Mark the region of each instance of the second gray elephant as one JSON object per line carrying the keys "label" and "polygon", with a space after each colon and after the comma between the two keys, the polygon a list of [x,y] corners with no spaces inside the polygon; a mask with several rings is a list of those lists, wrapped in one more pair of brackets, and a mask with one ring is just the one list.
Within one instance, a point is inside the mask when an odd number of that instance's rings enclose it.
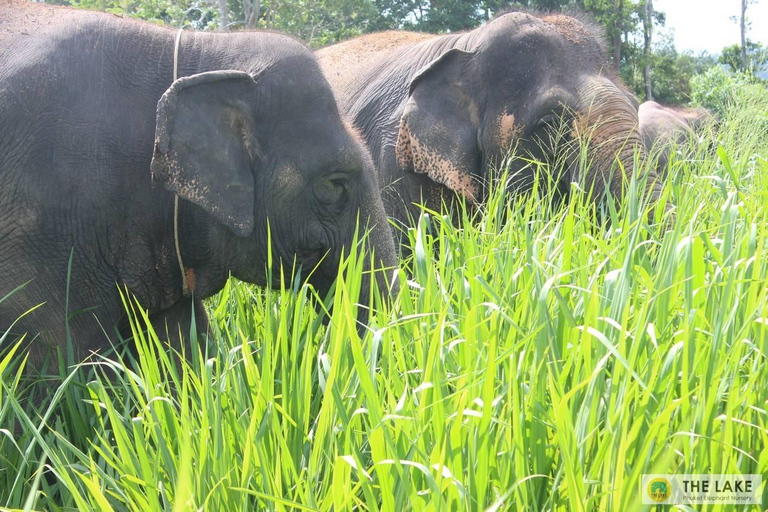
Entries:
{"label": "second gray elephant", "polygon": [[659,170],[664,171],[669,167],[670,153],[674,147],[683,145],[714,124],[716,120],[715,116],[709,111],[703,108],[675,109],[663,106],[653,101],[648,101],[641,104],[638,110],[640,131],[647,151],[658,156]]}
{"label": "second gray elephant", "polygon": [[[320,50],[317,55],[343,110],[349,115],[373,154],[388,215],[405,222],[419,211],[413,204],[423,202],[436,209],[455,192],[473,201],[482,202],[493,165],[500,163],[510,149],[517,148],[517,154],[547,161],[561,149],[551,135],[557,127],[567,126],[566,140],[586,135],[591,141],[587,176],[579,176],[583,167],[572,152],[563,175],[542,177],[566,195],[572,181],[585,183],[598,199],[607,192],[620,197],[625,180],[633,175],[635,151],[645,152],[638,128],[637,101],[609,70],[603,43],[592,28],[573,17],[557,14],[539,16],[517,12],[505,14],[470,32],[437,36],[404,32],[386,32],[364,36]],[[515,159],[509,167],[516,179],[510,185],[515,192],[532,188],[537,174],[526,158]],[[661,187],[653,170],[648,177],[648,196],[657,200]]]}

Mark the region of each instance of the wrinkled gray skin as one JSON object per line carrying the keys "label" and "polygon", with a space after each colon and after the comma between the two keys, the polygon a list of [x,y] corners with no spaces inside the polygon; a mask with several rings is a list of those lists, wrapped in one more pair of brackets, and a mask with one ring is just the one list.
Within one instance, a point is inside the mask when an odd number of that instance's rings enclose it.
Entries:
{"label": "wrinkled gray skin", "polygon": [[[502,15],[483,26],[467,33],[438,36],[403,32],[376,33],[325,48],[316,53],[341,105],[361,132],[375,159],[387,214],[403,222],[419,211],[411,206],[423,197],[425,203],[434,208],[453,191],[481,203],[492,164],[498,163],[510,148],[517,147],[520,154],[543,158],[558,156],[557,144],[549,135],[563,117],[569,132],[565,138],[592,138],[591,169],[584,181],[598,199],[608,190],[615,196],[621,195],[624,178],[616,161],[621,161],[628,178],[633,172],[633,151],[643,149],[638,127],[637,101],[609,71],[601,41],[588,26],[571,17],[555,14],[541,17],[519,12]],[[531,189],[535,172],[520,158],[510,166],[515,178],[512,187],[516,192]],[[567,174],[555,177],[556,188],[566,195],[572,181],[580,181],[577,159],[571,151]],[[661,188],[654,174],[649,177],[650,197],[657,198]]]}
{"label": "wrinkled gray skin", "polygon": [[658,154],[659,169],[663,171],[667,169],[669,164],[669,152],[673,146],[686,143],[716,121],[715,115],[703,108],[683,109],[674,109],[663,106],[653,101],[648,101],[641,104],[638,110],[640,131],[645,146],[649,154]]}
{"label": "wrinkled gray skin", "polygon": [[[4,12],[0,33],[0,222],[0,298],[30,280],[27,286],[0,303],[0,334],[27,309],[46,303],[17,323],[12,332],[37,337],[31,348],[32,366],[38,366],[51,347],[65,344],[65,311],[68,259],[74,250],[69,301],[70,327],[80,358],[109,345],[103,330],[114,339],[115,330],[129,333],[118,288],[126,287],[149,312],[158,332],[188,332],[193,301],[201,323],[205,321],[201,300],[219,291],[230,273],[241,280],[266,285],[268,222],[276,260],[303,267],[305,275],[326,255],[310,282],[322,291],[328,290],[336,274],[340,252],[351,243],[358,215],[372,230],[372,246],[381,265],[395,265],[394,244],[375,182],[369,154],[342,122],[332,93],[312,53],[291,38],[269,33],[214,34],[184,33],[179,51],[179,80],[172,84],[174,31],[107,15],[21,4]],[[182,278],[173,246],[173,192],[180,195],[180,248],[194,296],[186,299],[182,293]]]}

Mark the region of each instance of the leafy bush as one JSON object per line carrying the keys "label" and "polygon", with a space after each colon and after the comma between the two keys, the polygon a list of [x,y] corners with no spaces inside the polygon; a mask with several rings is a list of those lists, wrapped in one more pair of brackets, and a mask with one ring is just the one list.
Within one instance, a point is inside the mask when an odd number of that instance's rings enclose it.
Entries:
{"label": "leafy bush", "polygon": [[728,71],[718,66],[711,68],[704,73],[693,77],[691,81],[691,97],[693,103],[712,110],[723,116],[730,107],[750,97],[768,94],[768,89],[765,82],[743,73],[736,73]]}
{"label": "leafy bush", "polygon": [[687,53],[679,54],[675,49],[673,44],[668,44],[654,52],[651,76],[654,100],[666,105],[678,105],[685,104],[690,96],[691,90],[690,82],[696,71],[696,58]]}

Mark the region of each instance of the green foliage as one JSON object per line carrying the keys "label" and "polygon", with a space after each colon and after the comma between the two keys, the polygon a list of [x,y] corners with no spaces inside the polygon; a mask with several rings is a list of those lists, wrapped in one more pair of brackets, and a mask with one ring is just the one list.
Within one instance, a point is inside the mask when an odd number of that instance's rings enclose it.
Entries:
{"label": "green foliage", "polygon": [[[620,46],[620,76],[641,99],[645,97],[643,70],[648,59],[644,54],[641,34],[645,0],[470,0],[226,0],[229,30],[266,29],[284,32],[299,38],[314,49],[368,32],[393,29],[417,30],[438,33],[468,30],[480,25],[508,8],[524,8],[544,11],[576,8],[588,13],[604,28],[609,48],[609,58],[613,58],[616,45]],[[53,3],[70,4],[77,7],[106,11],[176,27],[188,27],[200,30],[220,30],[222,19],[218,0],[44,0]],[[697,57],[678,53],[670,38],[663,38],[654,45],[650,60],[654,99],[665,104],[684,104],[691,98],[690,78],[712,64],[712,57]],[[755,70],[768,61],[768,53],[758,44],[750,43],[750,69]],[[725,49],[720,61],[738,68],[740,64],[739,47],[735,45]],[[654,25],[664,26],[664,12],[653,11]]]}
{"label": "green foliage", "polygon": [[[612,56],[616,50],[616,44],[627,45],[629,41],[622,41],[622,35],[637,31],[642,18],[642,11],[645,3],[641,0],[578,0],[574,3],[580,8],[591,14],[600,25],[604,26],[609,45],[609,52]],[[625,52],[622,48],[622,58]]]}
{"label": "green foliage", "polygon": [[[225,0],[228,30],[267,29],[288,33],[317,48],[368,32],[393,29],[417,30],[438,33],[461,31],[475,28],[508,8],[522,8],[546,11],[574,8],[586,11],[604,28],[609,46],[609,58],[615,58],[614,49],[620,45],[620,75],[639,97],[644,97],[643,68],[647,60],[635,34],[641,31],[645,0],[521,0],[514,2],[506,0]],[[69,3],[77,7],[106,11],[177,27],[183,26],[201,30],[220,30],[223,17],[218,0],[45,0],[54,3]],[[682,104],[688,100],[690,93],[690,78],[698,65],[696,58],[678,54],[668,38],[656,47],[651,59],[655,98],[665,104]],[[657,25],[664,25],[664,14],[654,10],[653,19]]]}
{"label": "green foliage", "polygon": [[654,100],[666,105],[680,105],[689,102],[691,93],[690,80],[693,75],[693,57],[685,54],[681,55],[662,54],[658,58],[651,74],[654,89],[653,92]]}
{"label": "green foliage", "polygon": [[[743,87],[725,108],[717,155],[711,152],[709,141],[694,141],[690,156],[674,158],[662,195],[676,205],[676,221],[665,227],[661,208],[644,204],[635,182],[617,208],[606,208],[607,224],[599,223],[576,185],[565,205],[541,193],[514,200],[499,186],[475,217],[463,210],[457,227],[439,212],[426,212],[406,237],[413,258],[399,271],[400,295],[378,304],[368,328],[359,333],[354,324],[361,269],[359,254],[349,260],[333,293],[334,310],[326,327],[310,289],[292,283],[279,290],[263,290],[234,281],[208,303],[215,337],[204,347],[192,332],[189,363],[172,358],[154,333],[142,334],[148,318],[132,306],[138,361],[94,358],[95,367],[81,367],[39,404],[24,404],[27,390],[1,360],[0,507],[46,510],[484,510],[642,510],[637,494],[641,473],[764,473],[768,462],[768,386],[768,162],[768,133],[759,126],[768,109],[768,95]],[[21,417],[24,425],[15,429],[10,420]]]}
{"label": "green foliage", "polygon": [[74,7],[108,12],[178,28],[183,26],[199,30],[216,28],[217,12],[208,0],[45,0],[51,3],[70,5]]}
{"label": "green foliage", "polygon": [[691,81],[692,89],[691,99],[694,104],[702,106],[724,115],[729,109],[739,105],[745,96],[756,95],[768,95],[768,84],[743,73],[736,73],[728,71],[718,66],[711,68],[704,73],[693,77]]}
{"label": "green foliage", "polygon": [[485,13],[480,10],[478,2],[469,2],[462,0],[431,0],[428,8],[420,19],[417,28],[427,32],[444,32],[449,31],[453,32],[471,29],[481,24],[485,19]]}
{"label": "green foliage", "polygon": [[[674,46],[673,40],[669,37],[662,36],[655,42],[650,58],[654,100],[665,105],[683,105],[689,103],[691,99],[691,79],[695,76],[704,72],[716,64],[716,58],[705,52],[695,57],[689,52],[679,53]],[[646,58],[639,49],[631,46],[626,49],[626,60],[622,63],[621,76],[625,83],[630,86],[641,102],[646,100],[643,73]]]}
{"label": "green foliage", "polygon": [[[617,44],[619,48],[619,69],[621,78],[635,93],[640,99],[646,99],[644,72],[645,64],[650,64],[652,85],[654,100],[671,105],[687,103],[690,95],[690,77],[701,68],[701,63],[710,60],[706,56],[694,57],[689,54],[679,54],[675,48],[672,39],[668,37],[657,38],[651,49],[650,59],[645,53],[643,34],[643,21],[646,4],[645,0],[578,0],[575,4],[592,15],[605,28],[610,56],[615,63]],[[664,25],[666,18],[663,12],[654,11],[651,20],[655,27]]]}
{"label": "green foliage", "polygon": [[287,33],[316,48],[368,32],[371,20],[375,18],[377,13],[372,3],[368,0],[270,0],[263,3],[264,17],[255,28],[267,28]]}
{"label": "green foliage", "polygon": [[768,60],[768,49],[764,48],[761,43],[757,43],[750,41],[746,41],[747,57],[747,69],[744,68],[741,57],[741,45],[737,44],[724,48],[722,53],[718,60],[719,63],[728,65],[734,71],[752,74],[764,67]]}
{"label": "green foliage", "polygon": [[652,56],[651,76],[653,87],[654,100],[660,103],[670,105],[678,105],[686,103],[690,100],[690,81],[696,70],[696,62],[694,57],[689,54],[679,54],[669,38],[663,44],[658,46]]}
{"label": "green foliage", "polygon": [[[367,32],[391,29],[405,29],[441,33],[475,28],[501,11],[511,7],[521,7],[546,10],[556,10],[572,4],[574,0],[524,0],[516,2],[505,0],[267,0],[226,0],[228,19],[227,27],[231,30],[252,29],[269,29],[288,33],[316,48]],[[44,0],[50,3],[60,4],[127,15],[134,18],[163,23],[176,27],[187,26],[202,30],[221,30],[221,12],[218,0]],[[247,12],[252,13],[252,20],[247,20]]]}

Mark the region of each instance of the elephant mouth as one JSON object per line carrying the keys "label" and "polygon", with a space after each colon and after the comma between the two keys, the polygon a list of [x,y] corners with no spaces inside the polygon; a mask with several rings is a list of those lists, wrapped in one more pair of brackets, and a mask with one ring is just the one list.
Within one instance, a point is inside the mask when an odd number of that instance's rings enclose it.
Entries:
{"label": "elephant mouth", "polygon": [[335,279],[338,265],[333,263],[333,256],[328,248],[319,246],[302,248],[296,251],[295,256],[295,265],[299,272],[302,280],[307,281],[322,293],[326,293]]}
{"label": "elephant mouth", "polygon": [[303,248],[296,251],[296,258],[298,263],[305,267],[315,268],[325,257],[328,252],[327,248],[318,247],[308,248]]}

